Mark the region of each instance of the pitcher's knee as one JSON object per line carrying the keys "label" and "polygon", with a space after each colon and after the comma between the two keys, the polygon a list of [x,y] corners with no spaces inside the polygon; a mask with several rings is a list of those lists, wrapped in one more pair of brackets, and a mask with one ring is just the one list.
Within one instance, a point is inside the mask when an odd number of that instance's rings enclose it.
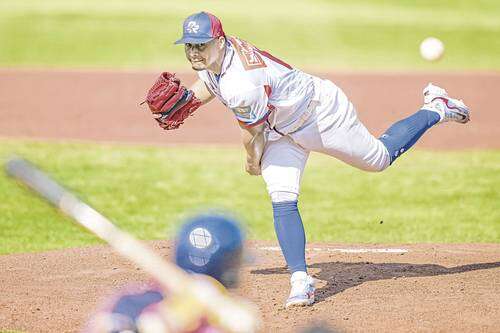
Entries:
{"label": "pitcher's knee", "polygon": [[270,193],[271,199],[273,203],[282,202],[293,201],[297,201],[298,199],[298,195],[297,193],[281,191],[275,191]]}
{"label": "pitcher's knee", "polygon": [[356,166],[360,169],[364,171],[373,172],[381,172],[388,168],[390,165],[390,159],[388,155],[382,158],[378,159],[375,161],[371,161],[368,163],[361,163],[363,164]]}
{"label": "pitcher's knee", "polygon": [[391,164],[392,163],[391,158],[389,152],[386,147],[382,145],[382,147],[379,151],[379,152],[374,159],[373,157],[370,162],[366,164],[366,171],[375,172],[381,172],[388,168]]}
{"label": "pitcher's knee", "polygon": [[385,170],[390,166],[390,162],[386,162],[388,163],[384,163],[376,164],[372,165],[368,171],[373,172],[381,172]]}

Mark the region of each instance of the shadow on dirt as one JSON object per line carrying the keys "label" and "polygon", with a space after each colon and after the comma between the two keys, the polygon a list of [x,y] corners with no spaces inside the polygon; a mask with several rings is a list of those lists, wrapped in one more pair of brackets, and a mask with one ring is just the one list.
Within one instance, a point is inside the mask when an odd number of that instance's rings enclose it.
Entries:
{"label": "shadow on dirt", "polygon": [[[500,267],[500,262],[496,262],[464,265],[449,268],[439,265],[429,264],[389,263],[355,262],[357,263],[335,262],[327,262],[325,263],[318,263],[307,266],[310,268],[317,268],[321,270],[317,273],[313,274],[314,278],[328,282],[325,286],[316,290],[316,301],[321,302],[330,297],[345,290],[359,285],[367,281],[371,281],[402,278],[409,277],[424,277],[441,275],[456,274],[471,271],[495,268]],[[258,270],[252,270],[250,274],[288,274],[286,267],[278,267]]]}

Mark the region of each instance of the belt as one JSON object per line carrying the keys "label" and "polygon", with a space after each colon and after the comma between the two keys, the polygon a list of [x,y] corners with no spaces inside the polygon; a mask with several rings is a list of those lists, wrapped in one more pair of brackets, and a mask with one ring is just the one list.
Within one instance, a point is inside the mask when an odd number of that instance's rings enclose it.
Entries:
{"label": "belt", "polygon": [[313,82],[314,86],[313,87],[314,91],[313,96],[309,102],[307,108],[299,118],[292,124],[290,128],[287,129],[286,133],[280,131],[267,120],[270,129],[274,130],[277,133],[283,136],[285,136],[293,133],[300,129],[307,121],[311,116],[318,105],[320,104],[319,99],[319,94],[320,88],[319,90],[320,79],[314,77]]}

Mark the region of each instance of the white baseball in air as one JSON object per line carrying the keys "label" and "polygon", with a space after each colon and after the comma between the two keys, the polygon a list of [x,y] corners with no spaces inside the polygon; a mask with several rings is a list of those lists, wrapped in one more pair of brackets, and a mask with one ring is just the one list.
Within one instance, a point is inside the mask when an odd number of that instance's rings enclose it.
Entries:
{"label": "white baseball in air", "polygon": [[435,61],[441,58],[444,52],[444,45],[442,41],[434,37],[428,37],[421,42],[420,47],[420,53],[422,57],[426,60],[431,61]]}

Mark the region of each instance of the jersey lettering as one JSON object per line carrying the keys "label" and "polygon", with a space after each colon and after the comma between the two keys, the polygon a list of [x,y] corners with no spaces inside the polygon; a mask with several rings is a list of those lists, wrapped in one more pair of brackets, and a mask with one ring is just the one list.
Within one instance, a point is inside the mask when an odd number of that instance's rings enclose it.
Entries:
{"label": "jersey lettering", "polygon": [[245,69],[249,70],[266,67],[266,65],[258,51],[254,46],[238,38],[234,37],[230,37],[229,39],[235,47],[236,51],[238,54]]}
{"label": "jersey lettering", "polygon": [[276,57],[275,57],[266,51],[260,50],[258,50],[258,52],[267,58],[289,69],[292,69],[292,66],[291,66],[287,63]]}

